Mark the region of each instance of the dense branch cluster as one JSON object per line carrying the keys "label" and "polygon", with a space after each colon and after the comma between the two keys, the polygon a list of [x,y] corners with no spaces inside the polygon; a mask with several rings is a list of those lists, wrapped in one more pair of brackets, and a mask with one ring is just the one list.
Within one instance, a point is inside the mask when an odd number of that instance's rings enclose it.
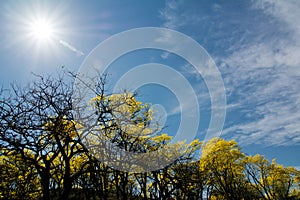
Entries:
{"label": "dense branch cluster", "polygon": [[[11,92],[1,91],[0,96],[0,199],[104,199],[233,199],[300,199],[300,172],[291,167],[287,167],[277,164],[274,159],[271,163],[260,155],[246,156],[235,141],[228,141],[221,139],[214,139],[204,144],[196,140],[189,144],[182,143],[170,144],[172,137],[160,131],[159,124],[153,127],[153,112],[150,105],[137,101],[134,95],[127,92],[108,95],[105,91],[105,80],[100,76],[95,96],[89,104],[93,109],[93,117],[87,116],[87,120],[96,119],[91,129],[89,121],[78,121],[75,117],[82,108],[77,108],[75,103],[81,99],[74,99],[72,84],[66,82],[64,76],[57,77],[40,77],[28,87],[22,88],[13,86]],[[108,141],[114,147],[125,151],[138,153],[157,152],[164,148],[169,150],[158,156],[173,157],[172,152],[180,152],[171,163],[158,169],[152,170],[147,169],[140,172],[123,171],[110,166],[108,162],[112,155],[106,150],[92,153],[86,144],[97,145]],[[201,158],[194,157],[201,147],[202,154]],[[93,137],[85,137],[88,133]],[[128,165],[128,163],[120,163],[120,165]],[[119,155],[114,155],[116,160]]]}

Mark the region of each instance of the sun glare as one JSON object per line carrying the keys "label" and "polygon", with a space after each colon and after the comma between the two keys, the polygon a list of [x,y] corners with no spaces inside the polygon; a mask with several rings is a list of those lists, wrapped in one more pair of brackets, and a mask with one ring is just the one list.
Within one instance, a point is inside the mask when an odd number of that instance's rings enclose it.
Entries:
{"label": "sun glare", "polygon": [[35,20],[30,26],[30,31],[33,37],[38,40],[42,41],[51,39],[53,36],[54,30],[51,24],[45,20]]}

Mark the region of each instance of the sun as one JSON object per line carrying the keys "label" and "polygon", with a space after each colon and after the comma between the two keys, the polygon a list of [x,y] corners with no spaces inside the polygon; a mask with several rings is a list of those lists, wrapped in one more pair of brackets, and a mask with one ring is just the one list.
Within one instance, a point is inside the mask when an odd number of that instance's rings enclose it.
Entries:
{"label": "sun", "polygon": [[53,39],[54,35],[54,30],[53,26],[50,22],[46,20],[38,19],[39,20],[35,20],[30,24],[29,29],[31,35],[37,40],[42,41],[46,41],[52,39]]}

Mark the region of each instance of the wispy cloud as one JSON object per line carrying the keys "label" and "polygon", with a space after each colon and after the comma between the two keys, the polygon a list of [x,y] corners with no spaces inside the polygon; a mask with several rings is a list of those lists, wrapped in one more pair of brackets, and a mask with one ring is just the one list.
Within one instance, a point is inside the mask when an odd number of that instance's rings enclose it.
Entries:
{"label": "wispy cloud", "polygon": [[175,1],[166,1],[166,5],[164,9],[160,11],[160,16],[163,18],[164,22],[163,26],[169,28],[175,29],[180,25],[177,20],[178,18],[176,14],[177,9],[178,7],[178,3]]}
{"label": "wispy cloud", "polygon": [[276,18],[280,21],[284,22],[291,30],[291,31],[297,35],[299,35],[300,33],[300,25],[298,22],[300,15],[299,11],[300,7],[300,5],[299,1],[295,0],[283,1],[262,0],[260,1],[255,1],[253,5],[255,8],[260,9],[267,14],[269,14]]}
{"label": "wispy cloud", "polygon": [[[178,29],[187,25],[195,24],[201,21],[203,17],[199,17],[199,15],[195,15],[192,13],[190,13],[190,10],[183,7],[184,2],[186,1],[178,0],[166,0],[166,4],[164,9],[160,11],[160,15],[164,22],[163,26],[169,28],[174,29]],[[213,7],[216,9],[221,9],[220,5],[215,4],[211,7]]]}
{"label": "wispy cloud", "polygon": [[292,1],[267,1],[262,1],[254,2],[253,7],[267,15],[273,17],[277,26],[276,30],[270,27],[269,31],[288,30],[285,36],[274,33],[273,38],[267,39],[262,36],[263,32],[259,34],[264,40],[249,40],[242,45],[236,46],[232,54],[223,60],[227,65],[223,71],[229,74],[224,78],[229,91],[238,98],[242,105],[239,109],[251,113],[253,117],[246,121],[227,128],[223,133],[234,133],[234,138],[245,144],[257,143],[267,145],[291,145],[300,144],[300,92],[300,87],[299,83],[300,79],[300,56],[299,58],[300,50],[300,26],[296,19],[300,17],[298,10],[300,7],[300,2]]}
{"label": "wispy cloud", "polygon": [[208,15],[202,10],[197,12],[182,6],[181,1],[167,1],[166,6],[160,13],[164,21],[163,26],[179,30],[194,29],[193,37],[204,43],[208,40],[213,40],[216,45],[216,50],[212,49],[210,52],[219,65],[224,81],[229,102],[228,109],[228,115],[241,115],[242,119],[238,118],[233,122],[226,124],[225,134],[236,139],[245,145],[253,144],[276,145],[300,145],[300,139],[300,56],[300,23],[298,23],[300,16],[300,1],[276,1],[265,0],[261,1],[252,1],[250,11],[256,15],[248,18],[247,14],[242,15],[243,20],[233,14],[225,22],[222,13],[224,5],[211,5],[212,11],[218,13],[214,16]]}

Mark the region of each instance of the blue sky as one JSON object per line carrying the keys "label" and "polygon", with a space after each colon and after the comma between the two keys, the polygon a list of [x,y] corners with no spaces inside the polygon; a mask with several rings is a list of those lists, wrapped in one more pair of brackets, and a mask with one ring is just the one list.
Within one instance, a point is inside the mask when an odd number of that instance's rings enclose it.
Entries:
{"label": "blue sky", "polygon": [[[12,81],[23,85],[35,78],[31,73],[46,74],[58,72],[61,66],[76,72],[90,51],[101,42],[113,35],[133,28],[144,27],[165,27],[179,31],[191,37],[204,47],[214,60],[222,76],[225,86],[227,102],[227,113],[222,136],[227,139],[236,139],[246,153],[251,154],[259,153],[266,155],[268,159],[277,158],[278,162],[287,165],[300,166],[300,67],[300,30],[299,15],[300,2],[295,0],[283,1],[272,1],[268,0],[254,1],[162,1],[158,0],[148,1],[39,1],[9,1],[3,0],[0,4],[0,45],[0,84],[7,88]],[[156,62],[172,66],[186,77],[194,88],[200,103],[201,119],[199,126],[199,132],[205,132],[208,126],[210,113],[210,96],[204,81],[188,66],[186,62],[177,56],[156,50],[145,50],[126,55],[115,62],[110,70],[112,80],[116,79],[125,71],[137,65],[149,62]],[[165,88],[156,85],[151,87],[147,86],[140,89],[141,98],[154,104],[162,103],[169,114],[167,122],[170,131],[175,130],[178,119],[176,109],[179,104],[174,95]],[[47,42],[39,41],[28,34],[28,24],[31,20],[42,16],[51,21],[55,31],[55,39]],[[120,68],[121,64],[127,67]]]}

